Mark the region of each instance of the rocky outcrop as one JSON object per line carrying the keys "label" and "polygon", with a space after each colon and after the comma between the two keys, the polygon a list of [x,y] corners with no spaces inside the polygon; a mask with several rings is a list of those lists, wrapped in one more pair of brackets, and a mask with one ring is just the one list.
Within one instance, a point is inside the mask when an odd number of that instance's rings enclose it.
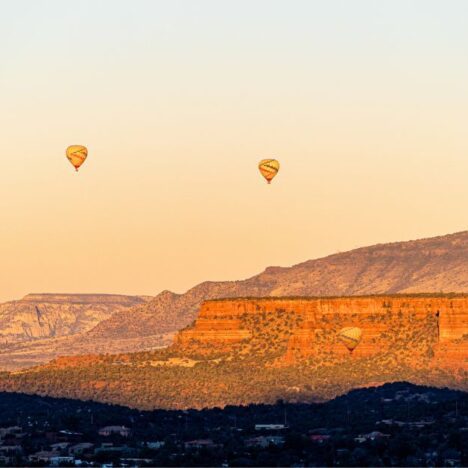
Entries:
{"label": "rocky outcrop", "polygon": [[242,354],[242,349],[250,350],[252,343],[262,335],[270,347],[282,341],[284,345],[282,351],[275,361],[275,365],[292,365],[312,358],[322,362],[328,357],[348,356],[348,350],[336,339],[339,330],[347,326],[359,327],[362,331],[362,341],[352,354],[357,359],[384,353],[396,353],[412,348],[415,357],[423,354],[432,358],[441,366],[467,367],[468,353],[468,295],[431,296],[383,295],[381,296],[321,298],[272,298],[217,300],[207,301],[202,304],[199,316],[193,326],[181,331],[176,335],[174,348],[185,354],[201,353],[205,355],[234,352]]}
{"label": "rocky outcrop", "polygon": [[460,233],[415,241],[376,245],[305,262],[291,267],[269,267],[262,273],[246,280],[229,282],[204,282],[182,294],[176,294],[166,291],[134,310],[132,314],[119,313],[100,323],[92,333],[102,338],[115,336],[130,337],[153,335],[155,329],[159,332],[172,332],[187,326],[196,318],[201,303],[208,299],[258,296],[347,296],[371,294],[434,292],[468,292],[468,231]]}
{"label": "rocky outcrop", "polygon": [[[56,359],[45,365],[26,370],[0,374],[0,390],[28,392],[109,402],[145,408],[201,408],[236,404],[269,403],[281,400],[294,402],[315,401],[332,398],[349,390],[387,382],[406,381],[427,385],[468,390],[468,339],[467,335],[468,295],[383,295],[371,296],[323,298],[251,298],[204,301],[198,318],[193,325],[179,332],[173,345],[165,349],[128,354],[72,357]],[[345,326],[356,326],[362,329],[362,341],[352,354],[337,340],[338,331]]]}
{"label": "rocky outcrop", "polygon": [[[210,299],[255,296],[351,296],[369,294],[431,292],[468,292],[468,230],[457,234],[415,241],[372,246],[309,261],[288,268],[270,267],[260,274],[243,281],[201,283],[183,294],[165,291],[153,298],[133,298],[127,296],[83,295],[30,295],[20,301],[0,305],[0,368],[13,369],[38,364],[65,354],[143,351],[166,345],[171,334],[191,324],[197,316],[202,302]],[[224,342],[246,338],[246,332],[233,321],[228,332],[210,330],[208,321],[205,325],[205,335],[218,336],[224,332]],[[295,347],[305,349],[315,335],[306,326],[295,332],[296,336],[291,339],[289,356],[293,356]],[[440,318],[454,322],[450,327],[443,327],[454,336],[442,335],[440,339],[458,337],[461,331],[456,332],[456,324],[461,322],[454,316]],[[363,353],[368,344],[363,343],[358,352]],[[446,350],[445,354],[454,356],[454,352]]]}
{"label": "rocky outcrop", "polygon": [[46,338],[56,338],[73,335],[85,332],[91,329],[98,323],[111,317],[114,313],[126,311],[138,304],[146,303],[147,298],[135,296],[112,295],[102,294],[29,294],[20,300],[0,304],[0,347],[25,342],[29,342]]}

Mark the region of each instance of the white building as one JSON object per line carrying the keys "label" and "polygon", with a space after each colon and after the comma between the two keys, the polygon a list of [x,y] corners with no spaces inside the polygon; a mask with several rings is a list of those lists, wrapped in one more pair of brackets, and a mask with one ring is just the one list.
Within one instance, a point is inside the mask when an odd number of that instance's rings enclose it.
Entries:
{"label": "white building", "polygon": [[283,430],[289,428],[284,424],[256,424],[255,426],[255,430],[259,431],[264,430]]}
{"label": "white building", "polygon": [[124,426],[107,426],[102,428],[98,430],[99,435],[104,436],[109,436],[117,434],[123,437],[127,437],[130,435],[131,431],[130,429]]}

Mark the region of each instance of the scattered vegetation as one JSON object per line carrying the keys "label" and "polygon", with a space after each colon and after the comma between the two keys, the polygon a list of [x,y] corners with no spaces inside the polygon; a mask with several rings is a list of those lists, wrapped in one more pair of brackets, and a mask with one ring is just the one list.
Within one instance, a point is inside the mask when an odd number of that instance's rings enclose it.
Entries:
{"label": "scattered vegetation", "polygon": [[[140,411],[118,406],[64,399],[43,398],[16,394],[0,394],[0,429],[18,425],[20,436],[4,435],[4,445],[21,447],[11,452],[6,464],[12,466],[44,466],[44,462],[35,461],[34,454],[52,450],[54,441],[61,440],[53,453],[56,459],[64,456],[59,466],[71,466],[76,458],[84,465],[143,466],[446,466],[468,466],[468,398],[466,393],[411,385],[406,383],[395,383],[373,388],[356,390],[323,404],[290,404],[280,400],[268,405],[229,406],[223,409],[176,411]],[[125,436],[114,434],[108,437],[98,433],[103,426],[123,426],[130,432]],[[257,429],[256,424],[280,424],[278,429]],[[73,447],[83,447],[76,455]]]}
{"label": "scattered vegetation", "polygon": [[[215,343],[192,338],[190,342],[159,350],[127,354],[75,358],[68,365],[65,358],[44,366],[22,372],[0,374],[0,390],[23,392],[60,397],[87,399],[130,406],[142,409],[165,408],[171,409],[198,408],[255,403],[273,403],[279,398],[292,402],[317,401],[327,400],[355,388],[372,384],[405,380],[415,383],[464,389],[468,380],[468,372],[462,362],[459,369],[447,368],[434,365],[434,358],[438,337],[437,314],[416,315],[411,309],[402,311],[386,299],[384,313],[356,314],[329,314],[321,318],[324,325],[321,329],[305,328],[305,316],[278,306],[270,309],[263,307],[253,313],[244,313],[232,317],[225,315],[226,320],[237,320],[241,329],[248,332],[242,341]],[[369,333],[351,357],[338,341],[336,333],[351,321],[357,321]],[[309,334],[302,343],[293,339],[297,330],[303,329]],[[467,340],[462,338],[458,346],[465,347]]]}

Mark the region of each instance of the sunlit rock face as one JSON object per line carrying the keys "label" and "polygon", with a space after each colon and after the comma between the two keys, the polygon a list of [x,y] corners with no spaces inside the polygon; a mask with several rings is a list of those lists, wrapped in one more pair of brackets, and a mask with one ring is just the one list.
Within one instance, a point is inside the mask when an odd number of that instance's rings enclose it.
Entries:
{"label": "sunlit rock face", "polygon": [[7,345],[47,338],[67,336],[88,331],[100,322],[111,317],[114,313],[124,311],[138,304],[144,303],[146,299],[142,297],[98,294],[30,294],[19,300],[0,304],[0,345]]}
{"label": "sunlit rock face", "polygon": [[[355,388],[378,385],[386,382],[407,381],[425,385],[468,390],[468,322],[468,294],[450,295],[386,295],[315,298],[236,298],[204,301],[195,322],[177,334],[172,345],[164,349],[110,355],[108,341],[103,354],[61,357],[41,366],[18,372],[0,373],[0,390],[28,392],[116,403],[148,409],[159,408],[200,408],[253,403],[273,403],[279,399],[293,402],[318,401],[332,398]],[[347,327],[359,328],[362,338],[352,353],[339,339],[340,330]]]}
{"label": "sunlit rock face", "polygon": [[422,240],[384,244],[361,248],[298,264],[291,267],[269,267],[263,272],[246,280],[238,281],[204,282],[181,294],[165,291],[134,310],[132,314],[118,313],[98,325],[93,332],[99,338],[119,336],[129,338],[176,331],[192,323],[197,316],[201,303],[209,299],[242,297],[283,296],[349,296],[375,294],[468,292],[468,231]]}
{"label": "sunlit rock face", "polygon": [[362,331],[362,341],[352,354],[353,360],[381,354],[413,356],[416,367],[420,356],[428,357],[436,366],[466,368],[468,356],[468,295],[379,295],[379,296],[323,298],[272,298],[211,300],[202,304],[199,315],[193,326],[181,331],[175,336],[174,348],[190,354],[244,353],[255,352],[262,348],[260,344],[264,340],[264,355],[268,353],[273,347],[279,351],[274,363],[275,366],[292,365],[311,360],[322,363],[348,358],[350,353],[337,338],[338,332],[346,326],[359,327]]}
{"label": "sunlit rock face", "polygon": [[[260,274],[242,281],[206,281],[181,294],[165,291],[152,298],[107,295],[66,295],[62,294],[30,295],[21,300],[0,305],[0,369],[19,369],[46,362],[58,356],[94,353],[122,353],[149,350],[169,344],[174,333],[191,324],[198,316],[202,302],[210,299],[243,297],[324,296],[354,296],[374,294],[468,292],[468,231],[450,235],[407,242],[375,245],[304,262],[291,267],[270,267]],[[281,349],[287,345],[289,351],[284,358],[276,360],[278,364],[294,360],[297,353],[311,353],[311,333],[316,344],[327,338],[328,329],[311,331],[306,323],[292,327],[296,336],[281,341]],[[439,318],[441,324],[451,320],[450,328],[443,325],[443,331],[439,352],[446,362],[457,359],[461,345],[443,344],[443,339],[460,335],[460,320],[455,314]],[[217,337],[224,336],[223,343],[245,340],[253,331],[238,324],[240,318],[235,318],[229,325],[225,322],[223,331],[205,330],[205,334]],[[365,335],[355,355],[371,351],[370,332]],[[255,337],[253,346],[269,346],[263,338]],[[373,321],[374,332],[384,326],[383,322]],[[334,355],[347,352],[336,344]],[[292,325],[292,319],[283,326]]]}

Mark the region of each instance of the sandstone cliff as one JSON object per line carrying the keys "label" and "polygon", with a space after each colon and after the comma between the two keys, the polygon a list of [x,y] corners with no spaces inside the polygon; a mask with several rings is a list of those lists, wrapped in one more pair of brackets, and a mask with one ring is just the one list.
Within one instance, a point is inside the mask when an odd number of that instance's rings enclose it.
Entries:
{"label": "sandstone cliff", "polygon": [[213,300],[204,302],[193,326],[181,331],[176,335],[174,349],[185,356],[211,356],[230,355],[235,358],[258,354],[275,354],[273,365],[277,366],[298,364],[312,360],[321,365],[340,359],[348,359],[349,352],[337,339],[338,330],[348,326],[360,327],[363,333],[361,344],[353,351],[353,360],[377,355],[400,356],[414,361],[416,368],[420,363],[420,359],[431,361],[437,366],[468,369],[468,295],[397,295],[381,295],[362,297],[307,298],[258,298]]}
{"label": "sandstone cliff", "polygon": [[[354,388],[405,380],[420,384],[468,390],[468,294],[462,295],[393,295],[323,298],[253,298],[214,300],[204,302],[196,322],[177,334],[174,345],[162,350],[114,355],[67,357],[57,359],[45,365],[19,372],[0,373],[0,390],[19,391],[116,403],[145,408],[199,408],[232,404],[271,403],[280,398],[289,401],[314,401],[328,399]],[[343,326],[359,326],[363,332],[362,341],[352,354],[337,340],[337,333]]]}
{"label": "sandstone cliff", "polygon": [[173,332],[191,323],[196,318],[201,302],[210,299],[255,296],[322,296],[428,292],[468,292],[468,231],[455,234],[413,241],[371,246],[333,255],[316,260],[312,260],[290,267],[269,267],[262,273],[246,280],[230,282],[204,282],[181,295],[166,291],[160,294],[146,304],[139,306],[130,314],[120,313],[100,323],[91,333],[95,337],[117,336],[128,337],[148,336],[155,332]]}
{"label": "sandstone cliff", "polygon": [[[171,334],[193,322],[197,315],[202,302],[209,299],[254,296],[319,296],[376,294],[409,292],[468,292],[468,231],[456,234],[415,241],[376,245],[305,262],[289,268],[270,267],[260,274],[244,281],[222,282],[204,282],[181,295],[166,291],[148,301],[142,299],[129,309],[121,304],[107,314],[106,310],[98,310],[94,318],[88,316],[76,321],[72,313],[66,318],[43,319],[43,308],[38,300],[39,316],[30,300],[7,304],[8,313],[2,312],[6,305],[0,306],[0,369],[16,369],[39,364],[57,356],[107,352],[112,353],[137,351],[154,349],[168,344]],[[63,307],[69,299],[71,308],[83,307],[83,304],[73,304],[74,296],[62,297]],[[444,353],[454,356],[454,351],[446,344]],[[13,312],[18,304],[20,314],[15,318]],[[52,296],[48,296],[46,302],[54,302]],[[59,334],[67,336],[57,339]],[[3,328],[10,330],[4,334]]]}

